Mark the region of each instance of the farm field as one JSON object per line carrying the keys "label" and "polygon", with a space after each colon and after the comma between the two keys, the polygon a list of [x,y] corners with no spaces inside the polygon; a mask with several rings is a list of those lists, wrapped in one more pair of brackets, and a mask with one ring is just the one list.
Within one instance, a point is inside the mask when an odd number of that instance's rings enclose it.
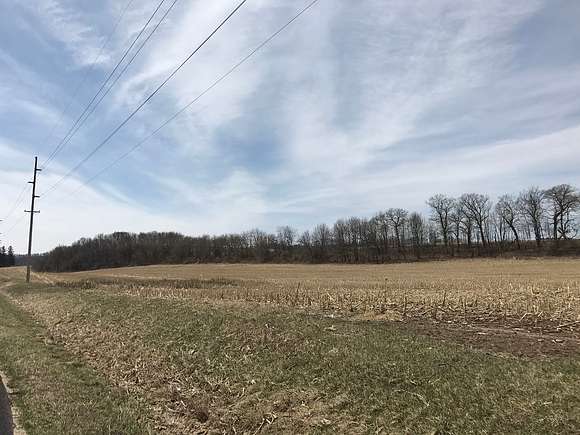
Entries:
{"label": "farm field", "polygon": [[[580,432],[580,261],[575,259],[475,260],[369,266],[315,265],[192,265],[135,267],[66,274],[34,274],[34,284],[27,287],[22,281],[22,268],[0,269],[0,327],[0,350],[0,367],[8,373],[21,393],[16,397],[28,433],[57,433],[83,415],[77,404],[85,402],[96,410],[90,423],[83,419],[85,432],[97,432],[111,420],[118,433],[575,433]],[[67,394],[51,391],[50,378],[57,385],[67,385]],[[83,396],[85,382],[97,391],[90,399]],[[54,362],[46,377],[47,359]],[[67,403],[66,396],[74,397],[75,406]],[[108,417],[113,405],[121,410]]]}
{"label": "farm field", "polygon": [[263,279],[329,281],[380,282],[386,278],[405,279],[484,279],[492,277],[504,277],[512,279],[580,280],[580,259],[572,258],[537,258],[525,260],[491,259],[458,260],[389,264],[359,264],[355,265],[331,264],[308,265],[302,264],[205,264],[141,266],[72,273],[52,274],[46,275],[69,279],[95,276],[186,279],[203,278]]}
{"label": "farm field", "polygon": [[580,318],[580,259],[535,259],[531,260],[468,260],[380,265],[180,265],[134,267],[65,274],[46,274],[41,277],[49,282],[68,281],[85,281],[85,285],[100,285],[122,292],[139,296],[246,302],[332,312],[338,315],[359,316],[370,319],[401,320],[405,318],[426,319],[458,323],[524,325],[542,329],[575,329]]}

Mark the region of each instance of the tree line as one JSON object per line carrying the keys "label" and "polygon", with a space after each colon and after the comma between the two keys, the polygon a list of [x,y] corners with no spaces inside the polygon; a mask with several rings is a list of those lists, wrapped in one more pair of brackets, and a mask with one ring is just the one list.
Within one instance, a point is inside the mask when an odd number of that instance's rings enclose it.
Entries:
{"label": "tree line", "polygon": [[580,209],[580,191],[569,184],[562,184],[546,189],[532,187],[517,194],[504,194],[494,203],[488,195],[477,193],[466,193],[456,198],[441,194],[434,195],[426,201],[429,211],[428,215],[399,208],[389,208],[370,217],[352,217],[339,219],[331,226],[323,223],[301,233],[289,226],[280,226],[274,234],[255,229],[238,234],[192,237],[170,232],[156,232],[135,234],[122,232],[82,239],[71,245],[58,247],[46,254],[35,257],[34,267],[40,271],[74,271],[110,267],[170,263],[238,262],[377,263],[458,257],[494,256],[509,252],[533,255],[579,253],[578,232],[578,213]]}
{"label": "tree line", "polygon": [[10,267],[15,266],[16,262],[16,260],[12,246],[9,246],[7,250],[5,246],[1,246],[0,249],[0,267]]}

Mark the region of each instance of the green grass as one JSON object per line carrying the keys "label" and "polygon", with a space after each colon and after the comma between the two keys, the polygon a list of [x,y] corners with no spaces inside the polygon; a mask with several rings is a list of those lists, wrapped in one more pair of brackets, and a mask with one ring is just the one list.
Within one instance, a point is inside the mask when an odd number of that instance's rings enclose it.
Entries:
{"label": "green grass", "polygon": [[139,422],[140,410],[134,401],[109,386],[106,378],[87,367],[77,358],[53,343],[47,334],[45,329],[8,301],[5,296],[0,295],[0,367],[10,376],[12,388],[16,391],[14,398],[16,406],[22,411],[20,419],[28,435],[97,434],[138,434],[149,433],[144,424]]}
{"label": "green grass", "polygon": [[[580,361],[576,358],[525,358],[489,353],[416,335],[387,323],[348,321],[298,313],[292,310],[250,305],[196,303],[183,300],[147,299],[120,295],[97,289],[76,290],[39,285],[26,292],[20,285],[10,292],[26,309],[47,325],[57,341],[89,363],[113,383],[124,385],[131,396],[145,405],[158,426],[170,433],[186,433],[200,428],[224,431],[275,433],[335,432],[346,433],[489,433],[578,433],[580,429]],[[77,385],[90,373],[81,367],[64,368],[43,362],[35,370],[48,370],[66,388],[69,383]],[[116,398],[101,402],[99,410],[106,413]],[[79,396],[71,406],[85,410],[79,403],[86,399]],[[3,301],[0,309],[9,313],[13,310]],[[18,380],[24,377],[12,369],[11,374]],[[113,420],[121,424],[123,416],[116,414]],[[23,408],[31,407],[31,402],[22,401]],[[77,387],[68,387],[78,394]]]}

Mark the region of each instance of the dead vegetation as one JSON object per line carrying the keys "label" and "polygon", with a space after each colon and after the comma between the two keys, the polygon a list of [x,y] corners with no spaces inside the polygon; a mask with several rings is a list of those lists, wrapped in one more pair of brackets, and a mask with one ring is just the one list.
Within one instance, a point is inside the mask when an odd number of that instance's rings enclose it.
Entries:
{"label": "dead vegetation", "polygon": [[142,298],[105,291],[100,287],[82,290],[43,286],[25,292],[21,287],[11,291],[13,302],[47,326],[48,340],[76,355],[108,378],[113,385],[147,408],[155,432],[172,434],[199,433],[427,433],[543,433],[549,428],[552,433],[568,433],[580,427],[578,400],[578,363],[574,360],[521,359],[478,352],[440,340],[431,340],[420,333],[383,322],[355,322],[331,317],[300,314],[296,310],[248,304],[203,303],[180,299]]}
{"label": "dead vegetation", "polygon": [[157,433],[546,433],[573,433],[580,428],[578,341],[580,261],[529,261],[465,261],[383,266],[186,265],[118,269],[85,273],[37,276],[40,283],[33,287],[17,286],[10,290],[11,301],[46,327],[46,340],[79,357],[148,411],[147,419]]}
{"label": "dead vegetation", "polygon": [[398,320],[426,318],[441,322],[521,326],[556,332],[574,332],[580,325],[580,260],[534,260],[520,261],[498,260],[471,261],[443,262],[372,266],[213,265],[156,266],[72,274],[58,275],[62,286],[101,287],[120,293],[141,297],[240,302],[282,306],[356,316],[361,318]]}

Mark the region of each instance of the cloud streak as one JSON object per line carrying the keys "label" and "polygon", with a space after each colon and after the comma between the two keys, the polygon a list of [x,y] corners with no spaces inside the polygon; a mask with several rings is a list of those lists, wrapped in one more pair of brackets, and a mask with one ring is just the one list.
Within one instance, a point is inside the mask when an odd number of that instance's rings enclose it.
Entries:
{"label": "cloud streak", "polygon": [[[82,191],[80,197],[55,202],[43,201],[42,230],[37,244],[39,250],[102,231],[171,229],[191,233],[241,231],[258,225],[270,230],[285,222],[301,228],[349,214],[369,214],[394,205],[423,210],[425,198],[437,191],[460,195],[462,189],[497,194],[535,184],[546,185],[563,181],[580,184],[580,176],[574,172],[580,153],[580,63],[570,51],[580,39],[580,28],[557,25],[575,6],[538,0],[515,0],[507,10],[503,1],[471,2],[422,0],[417,2],[368,0],[358,2],[321,1],[255,57],[134,154]],[[139,141],[200,92],[309,2],[254,1],[249,3],[135,119],[76,176],[63,185],[63,193],[75,191],[86,178]],[[180,2],[94,117],[49,174],[42,174],[43,186],[64,173],[103,138],[174,68],[238,2],[231,0],[209,2]],[[119,12],[120,5],[112,0],[101,10],[62,0],[36,0],[33,7],[12,8],[15,23],[42,23],[38,30],[46,37],[44,45],[29,39],[26,49],[57,58],[71,84],[81,76]],[[50,79],[49,98],[36,98],[30,87],[48,72],[23,58],[17,47],[7,47],[0,61],[11,59],[14,72],[27,80],[20,84],[4,73],[0,93],[16,103],[0,106],[5,134],[0,185],[7,193],[21,176],[14,163],[18,149],[30,160],[30,148],[22,144],[34,142],[35,128],[11,128],[9,108],[23,116],[45,119],[37,135],[45,132],[58,110],[53,100],[67,98],[71,85]],[[158,2],[148,0],[132,6],[90,82],[98,82]],[[534,36],[554,33],[563,52],[556,56]],[[92,89],[89,85],[78,98],[79,107]],[[37,149],[41,156],[52,149]]]}

